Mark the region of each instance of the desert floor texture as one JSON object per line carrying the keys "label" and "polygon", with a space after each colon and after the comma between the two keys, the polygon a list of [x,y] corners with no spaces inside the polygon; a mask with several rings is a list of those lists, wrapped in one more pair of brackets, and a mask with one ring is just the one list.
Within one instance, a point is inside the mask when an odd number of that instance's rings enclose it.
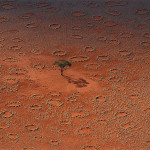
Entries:
{"label": "desert floor texture", "polygon": [[[150,0],[144,0],[66,0],[0,0],[0,150],[150,150],[150,79]],[[68,60],[72,63],[72,67],[67,67],[64,72],[64,76],[60,76],[60,69],[51,64],[58,59],[63,59]]]}

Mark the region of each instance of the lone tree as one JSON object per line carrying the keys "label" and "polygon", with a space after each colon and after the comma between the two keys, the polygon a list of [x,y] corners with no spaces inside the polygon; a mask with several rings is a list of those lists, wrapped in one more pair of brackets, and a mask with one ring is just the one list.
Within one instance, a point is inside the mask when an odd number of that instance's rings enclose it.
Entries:
{"label": "lone tree", "polygon": [[63,75],[63,71],[67,69],[64,68],[67,66],[71,66],[72,64],[68,61],[63,59],[59,59],[59,60],[54,62],[53,65],[58,65],[56,66],[60,67],[62,77]]}

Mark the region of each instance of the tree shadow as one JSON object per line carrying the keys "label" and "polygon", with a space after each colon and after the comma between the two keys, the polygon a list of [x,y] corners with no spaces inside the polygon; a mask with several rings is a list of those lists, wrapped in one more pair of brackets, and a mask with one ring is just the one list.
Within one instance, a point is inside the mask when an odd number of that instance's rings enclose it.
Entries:
{"label": "tree shadow", "polygon": [[72,83],[76,85],[76,86],[80,88],[85,87],[87,87],[87,84],[89,84],[86,80],[82,78],[76,79],[74,79],[68,76],[64,75],[64,79],[65,77],[68,81],[68,83]]}

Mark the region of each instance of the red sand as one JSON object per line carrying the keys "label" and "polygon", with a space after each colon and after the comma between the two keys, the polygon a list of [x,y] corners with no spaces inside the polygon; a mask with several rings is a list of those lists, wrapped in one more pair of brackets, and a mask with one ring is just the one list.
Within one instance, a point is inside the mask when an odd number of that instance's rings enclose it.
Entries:
{"label": "red sand", "polygon": [[[149,10],[150,0],[140,0],[110,1],[102,0],[97,1],[61,0],[57,1],[51,0],[1,0],[0,3],[0,105],[0,150],[150,150],[150,130],[149,126],[150,100],[150,26],[149,21],[150,15]],[[59,75],[61,70],[51,64],[60,58],[68,60],[73,64],[64,71],[64,76]]]}

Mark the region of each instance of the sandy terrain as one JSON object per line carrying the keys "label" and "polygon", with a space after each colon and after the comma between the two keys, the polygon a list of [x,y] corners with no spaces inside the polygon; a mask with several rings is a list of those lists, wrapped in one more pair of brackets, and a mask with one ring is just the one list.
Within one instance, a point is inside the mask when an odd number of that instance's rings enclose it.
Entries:
{"label": "sandy terrain", "polygon": [[[110,1],[104,0],[32,0],[0,0],[0,150],[150,150],[150,130],[149,126],[150,122],[149,118],[150,112],[150,8],[150,0],[125,0],[121,1],[115,0]],[[51,64],[58,59],[65,59],[71,62],[72,66],[67,68],[64,72],[64,76],[60,76],[60,69]]]}

